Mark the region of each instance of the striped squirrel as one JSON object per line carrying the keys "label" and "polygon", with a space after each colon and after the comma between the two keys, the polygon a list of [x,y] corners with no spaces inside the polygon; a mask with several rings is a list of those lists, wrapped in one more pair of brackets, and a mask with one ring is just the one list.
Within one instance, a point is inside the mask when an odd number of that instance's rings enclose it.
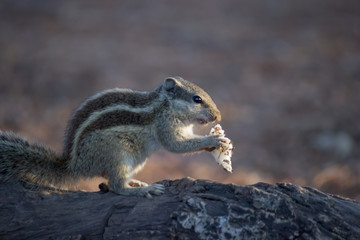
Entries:
{"label": "striped squirrel", "polygon": [[179,153],[196,152],[204,150],[211,151],[223,145],[223,138],[219,135],[200,136],[193,133],[193,124],[204,125],[208,123],[221,120],[220,112],[211,98],[205,91],[196,85],[179,77],[169,77],[153,91],[144,92],[115,88],[98,93],[88,99],[76,109],[68,123],[65,135],[63,154],[59,154],[45,146],[35,143],[30,143],[14,134],[0,132],[0,180],[5,182],[12,180],[31,183],[36,185],[49,186],[57,188],[83,178],[102,176],[109,180],[104,186],[116,194],[145,196],[151,199],[151,195],[160,195],[164,193],[164,186],[160,184],[149,185],[143,182],[130,178],[136,173],[143,168],[147,158],[157,149],[164,148],[171,152]]}

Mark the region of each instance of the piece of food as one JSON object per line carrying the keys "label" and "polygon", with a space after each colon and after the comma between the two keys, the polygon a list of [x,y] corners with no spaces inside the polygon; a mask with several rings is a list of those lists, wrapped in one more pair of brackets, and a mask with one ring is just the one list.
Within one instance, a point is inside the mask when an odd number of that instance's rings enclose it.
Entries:
{"label": "piece of food", "polygon": [[220,149],[216,149],[211,152],[217,163],[223,167],[226,171],[231,172],[232,172],[231,158],[232,156],[233,150],[233,146],[232,141],[228,138],[225,137],[225,133],[220,124],[216,124],[212,129],[211,128],[210,135],[221,135],[219,136],[225,140],[221,141],[225,144],[220,147]]}

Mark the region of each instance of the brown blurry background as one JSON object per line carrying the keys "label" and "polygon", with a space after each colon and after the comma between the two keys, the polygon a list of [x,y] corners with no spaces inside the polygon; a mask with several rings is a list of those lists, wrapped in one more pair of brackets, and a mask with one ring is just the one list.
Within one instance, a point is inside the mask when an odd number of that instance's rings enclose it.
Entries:
{"label": "brown blurry background", "polygon": [[209,92],[222,112],[223,120],[221,124],[237,147],[233,157],[234,172],[229,174],[222,170],[208,152],[194,155],[177,155],[162,151],[155,153],[137,178],[149,182],[187,177],[210,179],[226,183],[251,184],[261,181],[272,183],[283,181],[316,187],[326,192],[335,193],[360,200],[360,4],[359,0],[293,1],[217,1],[213,0],[201,1],[133,1],[61,1],[39,0],[35,1],[3,0],[0,4],[0,129],[13,131],[24,136],[28,139],[40,141],[61,152],[66,123],[73,109],[87,97],[103,89],[117,87],[141,90],[153,90],[165,77],[179,75],[198,84]]}

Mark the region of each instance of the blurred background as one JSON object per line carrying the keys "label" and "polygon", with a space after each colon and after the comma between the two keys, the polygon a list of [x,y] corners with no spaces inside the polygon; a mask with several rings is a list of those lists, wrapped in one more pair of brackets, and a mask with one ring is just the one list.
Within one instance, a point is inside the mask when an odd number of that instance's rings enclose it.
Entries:
{"label": "blurred background", "polygon": [[13,131],[24,136],[28,139],[43,142],[60,152],[66,123],[72,112],[84,99],[101,90],[117,87],[141,90],[151,90],[161,83],[165,77],[178,75],[199,85],[210,93],[221,111],[223,119],[221,123],[227,134],[237,146],[232,159],[234,171],[230,174],[221,169],[209,153],[190,155],[177,155],[162,151],[155,153],[137,178],[149,182],[187,177],[216,180],[224,183],[253,184],[261,181],[269,183],[286,182],[316,187],[323,191],[360,200],[360,2],[356,0],[292,1],[254,0],[160,1],[71,1],[39,0],[35,1],[3,0],[0,4],[0,129]]}

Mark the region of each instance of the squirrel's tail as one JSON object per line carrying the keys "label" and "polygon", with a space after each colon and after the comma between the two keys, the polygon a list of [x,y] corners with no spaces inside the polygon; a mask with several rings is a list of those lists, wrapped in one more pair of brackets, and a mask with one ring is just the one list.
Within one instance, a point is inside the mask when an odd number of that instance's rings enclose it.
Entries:
{"label": "squirrel's tail", "polygon": [[40,144],[31,144],[24,139],[12,133],[4,133],[0,131],[0,181],[19,181],[26,182],[37,185],[58,187],[63,184],[66,183],[69,178],[69,173],[67,169],[67,161],[59,154],[52,150],[45,147]]}

